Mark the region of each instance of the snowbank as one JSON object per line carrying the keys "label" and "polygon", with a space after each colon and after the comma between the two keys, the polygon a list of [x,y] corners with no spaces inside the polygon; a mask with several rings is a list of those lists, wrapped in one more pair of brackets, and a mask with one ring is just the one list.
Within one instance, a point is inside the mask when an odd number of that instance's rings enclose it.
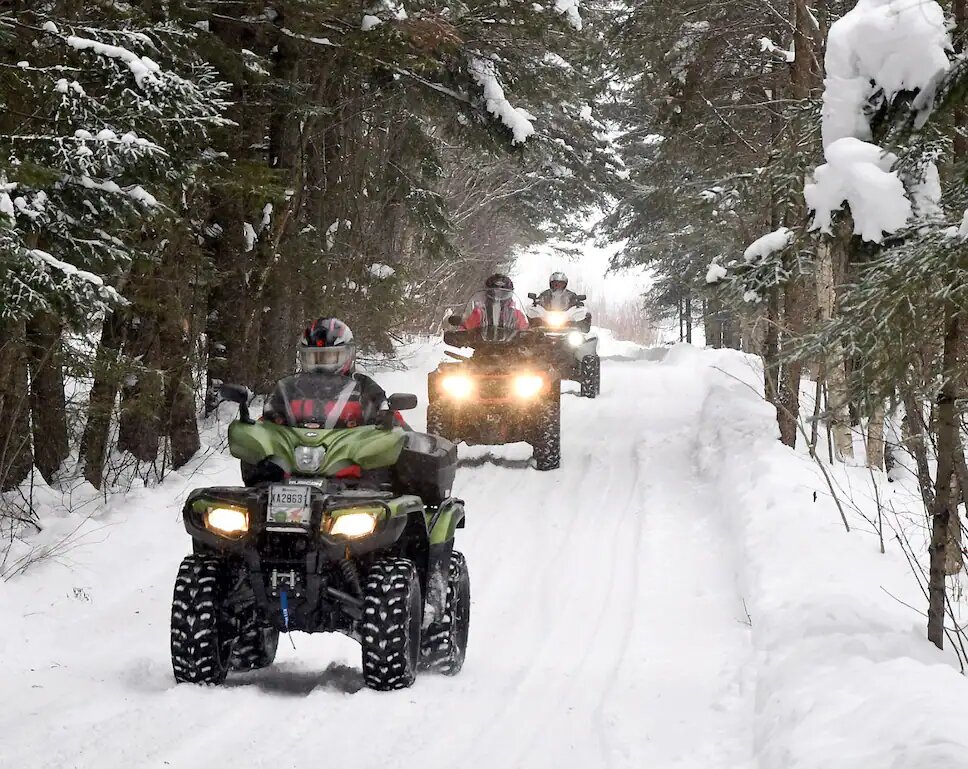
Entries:
{"label": "snowbank", "polygon": [[647,347],[634,342],[617,339],[609,328],[593,327],[591,332],[597,336],[599,341],[598,348],[598,353],[601,358],[615,360],[645,360],[658,361],[665,357],[669,348],[665,347]]}
{"label": "snowbank", "polygon": [[[925,641],[924,619],[899,601],[919,607],[925,603],[900,551],[887,539],[887,554],[880,554],[877,538],[860,516],[847,515],[855,530],[847,534],[813,462],[780,445],[772,408],[761,399],[761,372],[753,359],[731,351],[706,351],[704,361],[708,387],[701,411],[697,460],[700,473],[711,483],[735,542],[738,584],[745,597],[755,649],[756,701],[754,747],[761,769],[903,769],[938,765],[968,767],[968,735],[962,727],[962,709],[968,695],[968,682],[953,666],[952,660]],[[837,473],[864,473],[860,468],[840,468]]]}

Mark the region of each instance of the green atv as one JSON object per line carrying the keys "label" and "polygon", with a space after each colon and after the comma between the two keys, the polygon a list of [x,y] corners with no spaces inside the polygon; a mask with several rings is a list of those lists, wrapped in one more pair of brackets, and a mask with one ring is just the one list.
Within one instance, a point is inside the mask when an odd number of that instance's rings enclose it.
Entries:
{"label": "green atv", "polygon": [[199,488],[190,494],[183,509],[185,527],[193,540],[193,552],[182,561],[175,583],[171,619],[171,657],[176,682],[221,685],[229,672],[265,668],[274,662],[280,632],[342,632],[361,643],[363,679],[370,689],[391,690],[411,686],[419,668],[452,675],[461,671],[469,629],[470,585],[465,557],[453,548],[455,529],[464,527],[464,503],[450,495],[456,469],[456,446],[443,439],[399,428],[393,415],[417,405],[414,395],[393,395],[372,424],[323,422],[304,408],[308,401],[283,392],[285,417],[267,412],[258,423],[248,416],[249,391],[241,386],[223,385],[222,398],[239,404],[239,417],[229,428],[229,450],[247,469],[247,487]]}

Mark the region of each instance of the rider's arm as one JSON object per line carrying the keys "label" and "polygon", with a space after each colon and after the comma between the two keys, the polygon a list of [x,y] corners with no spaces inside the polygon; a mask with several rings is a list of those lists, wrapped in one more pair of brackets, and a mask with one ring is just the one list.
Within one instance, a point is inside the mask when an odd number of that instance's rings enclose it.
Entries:
{"label": "rider's arm", "polygon": [[460,330],[472,330],[480,327],[483,316],[483,309],[480,307],[475,307],[471,313],[465,318],[459,327]]}
{"label": "rider's arm", "polygon": [[386,393],[380,385],[370,377],[361,373],[357,373],[353,375],[360,385],[363,398],[365,402],[374,404],[378,409],[383,408],[387,401],[387,397]]}

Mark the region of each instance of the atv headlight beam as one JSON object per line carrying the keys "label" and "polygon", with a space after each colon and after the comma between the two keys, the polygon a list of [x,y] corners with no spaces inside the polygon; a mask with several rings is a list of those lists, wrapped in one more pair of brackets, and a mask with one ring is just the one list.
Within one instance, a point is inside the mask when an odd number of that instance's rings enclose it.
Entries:
{"label": "atv headlight beam", "polygon": [[515,395],[522,399],[529,399],[534,397],[542,391],[545,381],[541,376],[534,374],[523,374],[515,377],[513,384]]}
{"label": "atv headlight beam", "polygon": [[553,312],[555,311],[546,313],[545,320],[546,324],[550,327],[557,328],[564,326],[567,321],[567,315],[563,312]]}
{"label": "atv headlight beam", "polygon": [[577,331],[573,331],[568,335],[567,339],[569,344],[573,347],[579,347],[584,343],[585,339],[583,334]]}
{"label": "atv headlight beam", "polygon": [[469,398],[473,392],[474,384],[472,379],[465,375],[450,375],[444,377],[440,383],[442,391],[448,395],[456,399],[461,400]]}
{"label": "atv headlight beam", "polygon": [[349,538],[359,538],[372,534],[376,527],[377,519],[373,512],[365,511],[358,512],[345,512],[334,518],[329,534],[333,536],[343,536]]}
{"label": "atv headlight beam", "polygon": [[249,527],[248,512],[242,509],[227,507],[212,507],[205,514],[205,523],[207,528],[220,535],[230,537],[237,537],[247,532]]}

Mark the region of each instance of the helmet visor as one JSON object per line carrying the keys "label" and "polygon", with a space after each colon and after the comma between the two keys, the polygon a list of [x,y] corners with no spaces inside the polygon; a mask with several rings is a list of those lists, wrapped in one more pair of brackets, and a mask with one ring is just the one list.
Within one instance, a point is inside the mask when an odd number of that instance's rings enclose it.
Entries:
{"label": "helmet visor", "polygon": [[562,291],[566,289],[567,285],[567,281],[554,280],[550,282],[550,288],[554,291]]}
{"label": "helmet visor", "polygon": [[309,347],[300,349],[299,355],[301,370],[305,372],[323,372],[334,373],[344,370],[355,358],[355,347],[351,345],[341,345],[334,347],[323,347],[319,348]]}
{"label": "helmet visor", "polygon": [[511,300],[514,295],[513,290],[504,288],[492,287],[485,290],[488,299],[493,302],[501,302]]}

